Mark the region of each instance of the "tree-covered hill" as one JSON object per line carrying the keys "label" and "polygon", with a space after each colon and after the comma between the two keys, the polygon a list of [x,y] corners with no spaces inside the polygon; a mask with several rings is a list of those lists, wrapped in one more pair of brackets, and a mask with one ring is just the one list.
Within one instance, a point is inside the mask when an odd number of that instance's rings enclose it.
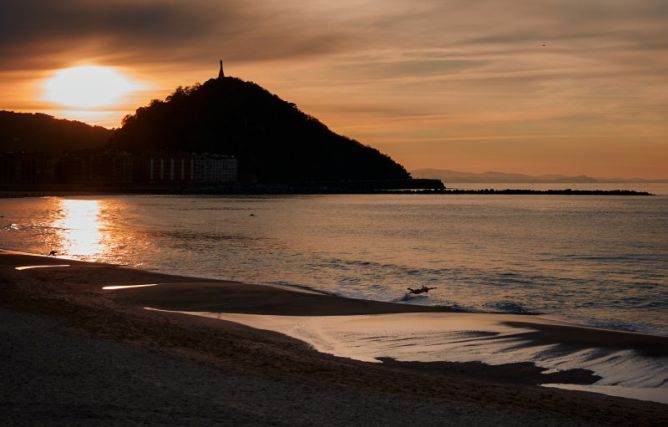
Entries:
{"label": "tree-covered hill", "polygon": [[97,126],[92,126],[81,122],[59,119],[45,114],[35,113],[20,113],[8,111],[0,111],[0,152],[48,153],[53,154],[78,150],[100,148],[108,142],[112,135],[113,131]]}
{"label": "tree-covered hill", "polygon": [[112,137],[110,148],[135,153],[141,153],[156,149],[229,154],[237,156],[240,176],[243,181],[272,182],[304,182],[354,180],[403,180],[411,177],[402,166],[377,150],[346,137],[335,134],[317,119],[302,112],[293,104],[285,101],[256,84],[229,77],[208,80],[203,84],[187,88],[179,88],[163,101],[154,100],[148,106],[137,109],[135,114],[126,117],[121,128]]}

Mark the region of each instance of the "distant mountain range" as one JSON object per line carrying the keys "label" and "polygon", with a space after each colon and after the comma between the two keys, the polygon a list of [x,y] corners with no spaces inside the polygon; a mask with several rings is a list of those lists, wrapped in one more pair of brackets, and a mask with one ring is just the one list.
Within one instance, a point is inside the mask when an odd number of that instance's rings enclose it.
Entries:
{"label": "distant mountain range", "polygon": [[446,183],[608,183],[635,182],[640,183],[663,182],[668,182],[668,179],[661,179],[651,180],[636,178],[596,178],[584,175],[575,176],[557,175],[544,175],[534,176],[522,174],[491,171],[482,173],[473,173],[442,169],[417,169],[410,172],[414,178],[420,178],[439,179]]}

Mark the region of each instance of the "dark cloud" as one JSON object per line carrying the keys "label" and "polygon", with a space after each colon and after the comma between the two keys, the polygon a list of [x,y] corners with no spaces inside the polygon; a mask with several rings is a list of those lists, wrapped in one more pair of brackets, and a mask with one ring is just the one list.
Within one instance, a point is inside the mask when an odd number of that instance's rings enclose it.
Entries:
{"label": "dark cloud", "polygon": [[[462,48],[460,55],[482,55],[478,59],[485,60],[481,47],[495,46],[500,51],[510,51],[547,42],[573,45],[584,50],[623,44],[639,49],[664,50],[668,34],[668,2],[661,0],[624,1],[616,0],[512,0],[414,0],[410,3],[397,0],[371,0],[364,2],[319,2],[256,0],[217,1],[195,0],[58,0],[0,0],[0,70],[50,68],[72,57],[101,57],[114,63],[205,63],[220,55],[235,62],[299,58],[316,55],[365,51],[408,52],[414,49]],[[394,62],[404,72],[427,73],[433,64],[426,63],[427,72],[419,64],[403,66],[390,56],[388,63]]]}
{"label": "dark cloud", "polygon": [[140,47],[160,46],[176,39],[188,39],[206,34],[212,26],[212,21],[205,13],[167,4],[115,2],[116,3],[95,4],[89,1],[73,0],[50,2],[35,0],[4,0],[0,5],[0,54],[8,60],[2,62],[2,68],[40,66],[39,56],[45,61],[62,56],[70,51],[99,48],[116,49],[124,47],[131,51]]}
{"label": "dark cloud", "polygon": [[212,27],[213,19],[200,8],[183,7],[176,4],[131,2],[94,3],[82,0],[69,0],[53,2],[47,2],[39,0],[4,0],[2,4],[2,14],[0,14],[0,39],[4,45],[34,40],[67,39],[99,35],[117,37],[125,40],[136,37],[136,41],[159,41],[206,32]]}
{"label": "dark cloud", "polygon": [[310,19],[293,14],[269,2],[236,1],[216,2],[198,0],[184,1],[122,0],[118,1],[66,0],[54,1],[32,0],[0,0],[0,54],[3,58],[0,70],[43,68],[75,51],[94,56],[115,57],[118,61],[165,62],[208,60],[221,55],[233,60],[244,61],[268,59],[284,56],[304,56],[335,50],[343,37]]}

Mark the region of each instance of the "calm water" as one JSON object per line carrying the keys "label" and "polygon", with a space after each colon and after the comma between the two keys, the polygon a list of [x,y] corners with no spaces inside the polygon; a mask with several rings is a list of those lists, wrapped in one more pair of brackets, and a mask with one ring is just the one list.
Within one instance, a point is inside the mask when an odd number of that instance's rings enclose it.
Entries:
{"label": "calm water", "polygon": [[[532,196],[406,196],[402,195],[372,196],[236,197],[108,196],[89,198],[46,198],[0,199],[0,247],[45,254],[54,249],[65,256],[123,264],[164,272],[253,282],[303,285],[348,296],[390,301],[401,300],[407,287],[426,285],[439,288],[427,296],[406,301],[413,304],[448,304],[474,310],[510,312],[537,311],[592,325],[668,335],[668,196],[644,197]],[[654,185],[653,192],[668,195],[668,186]]]}

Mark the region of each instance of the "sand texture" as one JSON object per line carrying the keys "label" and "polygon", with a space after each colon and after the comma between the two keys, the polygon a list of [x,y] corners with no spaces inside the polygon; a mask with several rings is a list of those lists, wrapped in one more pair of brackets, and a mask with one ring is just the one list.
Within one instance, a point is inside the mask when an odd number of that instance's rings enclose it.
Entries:
{"label": "sand texture", "polygon": [[[143,309],[148,306],[164,310],[226,311],[232,313],[290,315],[355,315],[420,311],[419,307],[347,299],[244,284],[171,276],[111,266],[5,252],[0,254],[0,408],[3,425],[112,425],[145,424],[176,425],[630,425],[668,425],[668,405],[535,386],[536,370],[526,365],[494,367],[457,363],[434,366],[396,362],[368,363],[316,352],[300,341],[275,332],[259,330],[228,321]],[[579,336],[571,341],[596,339],[622,347],[635,346],[650,353],[665,352],[665,339],[633,337],[610,332],[602,338]],[[527,338],[534,340],[564,340],[580,333],[598,335],[592,330],[546,328]],[[104,291],[103,286],[124,286],[157,283],[161,286]],[[68,264],[64,267],[15,270],[19,266]],[[517,322],[531,322],[531,316],[521,316]],[[448,312],[438,308],[428,308],[430,312]],[[577,377],[588,373],[572,372]]]}

